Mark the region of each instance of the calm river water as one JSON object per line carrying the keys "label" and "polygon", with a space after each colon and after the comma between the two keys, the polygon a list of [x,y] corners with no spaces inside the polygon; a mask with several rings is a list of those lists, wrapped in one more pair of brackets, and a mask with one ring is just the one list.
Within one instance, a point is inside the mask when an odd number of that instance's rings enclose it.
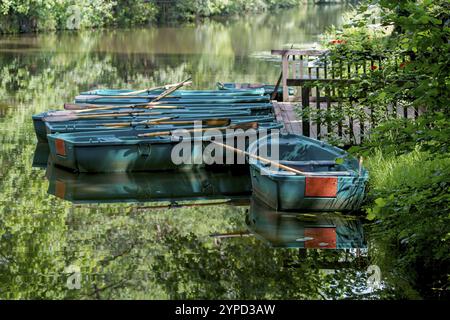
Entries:
{"label": "calm river water", "polygon": [[[317,218],[308,214],[290,215],[276,214],[249,196],[251,184],[247,172],[213,172],[205,171],[124,175],[76,175],[51,166],[46,168],[46,149],[37,148],[30,115],[49,109],[59,109],[80,91],[100,87],[130,87],[138,89],[177,81],[192,75],[195,88],[215,88],[216,82],[258,82],[275,83],[280,71],[279,64],[269,53],[271,49],[289,47],[293,44],[308,47],[319,41],[319,35],[332,25],[340,25],[348,6],[341,4],[327,5],[306,5],[292,10],[223,21],[209,21],[198,25],[177,28],[159,27],[144,29],[93,31],[44,35],[0,37],[0,298],[146,298],[151,299],[184,298],[281,298],[304,299],[340,298],[370,293],[366,285],[367,251],[364,244],[362,228],[358,220],[331,214]],[[332,228],[336,233],[336,246],[342,250],[306,250],[305,234],[311,230],[327,232]]]}

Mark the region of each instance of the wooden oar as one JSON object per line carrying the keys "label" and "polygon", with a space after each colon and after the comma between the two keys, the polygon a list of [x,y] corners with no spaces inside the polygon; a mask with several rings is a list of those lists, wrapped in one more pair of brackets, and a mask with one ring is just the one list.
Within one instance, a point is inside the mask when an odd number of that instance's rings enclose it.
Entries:
{"label": "wooden oar", "polygon": [[161,124],[169,125],[178,124],[191,124],[197,121],[202,121],[202,125],[213,126],[222,126],[227,125],[232,121],[229,119],[218,119],[194,120],[166,121],[176,117],[167,117],[153,120],[147,120],[139,122],[116,123],[114,124],[102,124],[103,126],[122,127],[139,125],[152,124],[156,124],[154,125]]}
{"label": "wooden oar", "polygon": [[[137,95],[145,92],[156,91],[154,90],[164,89],[166,90],[177,85],[178,84],[168,84],[170,85],[161,86],[140,90],[125,93],[119,94],[122,96]],[[188,82],[190,83],[186,83],[185,85],[191,84],[193,82]]]}
{"label": "wooden oar", "polygon": [[113,123],[109,123],[99,124],[102,126],[110,127],[115,128],[128,127],[128,126],[132,127],[140,125],[146,125],[154,123],[159,123],[163,121],[174,119],[176,117],[164,117],[162,118],[154,119],[141,121],[137,122],[131,122]]}
{"label": "wooden oar", "polygon": [[260,156],[256,155],[250,153],[230,146],[216,141],[212,141],[212,143],[214,143],[234,152],[242,154],[258,160],[266,163],[270,163],[270,164],[286,171],[292,172],[296,174],[308,176],[312,174],[305,172],[292,168],[274,161],[264,158]]}
{"label": "wooden oar", "polygon": [[225,126],[230,124],[231,123],[231,119],[227,118],[215,118],[211,119],[204,119],[188,120],[172,121],[168,121],[160,122],[158,123],[165,124],[188,124],[197,122],[201,122],[202,125],[211,126]]}
{"label": "wooden oar", "polygon": [[248,237],[253,235],[254,234],[247,230],[242,230],[244,231],[237,231],[225,233],[213,233],[209,235],[210,237],[222,239],[223,238],[229,238],[244,237]]}
{"label": "wooden oar", "polygon": [[[247,123],[243,123],[237,124],[230,126],[229,125],[220,127],[201,128],[193,129],[187,129],[183,131],[185,132],[201,132],[211,130],[216,130],[237,129],[248,129],[252,128],[254,129],[258,127],[258,122],[251,122]],[[176,131],[174,130],[168,130],[170,131],[152,132],[153,133],[138,134],[138,136],[143,137],[149,137],[160,136],[171,135]]]}
{"label": "wooden oar", "polygon": [[109,113],[99,114],[77,115],[67,115],[57,116],[59,115],[51,116],[47,116],[43,118],[43,121],[50,122],[60,122],[77,120],[88,119],[95,119],[105,117],[118,117],[126,115],[130,116],[149,115],[160,115],[163,113],[159,112],[143,112],[139,113],[135,111],[133,112],[123,112]]}
{"label": "wooden oar", "polygon": [[150,109],[180,109],[184,110],[186,108],[183,106],[150,106],[147,104],[142,106],[133,106],[135,105],[117,107],[119,106],[110,106],[102,108],[87,109],[75,110],[59,110],[46,113],[49,116],[74,116],[81,113],[85,113],[92,112],[91,114],[104,114],[102,113],[95,113],[98,111],[110,110],[119,109],[125,109],[117,112],[121,112],[122,111],[126,113],[129,112],[143,112]]}
{"label": "wooden oar", "polygon": [[157,101],[163,98],[182,87],[182,86],[189,85],[192,83],[191,78],[189,78],[179,83],[175,84],[166,90],[156,97],[154,98],[146,96],[119,95],[104,96],[98,95],[89,95],[83,96],[84,99],[89,100],[95,100],[107,98],[109,99],[113,98],[135,98],[146,99],[152,101]]}
{"label": "wooden oar", "polygon": [[191,77],[189,77],[189,78],[168,89],[159,95],[154,99],[153,98],[152,102],[156,102],[167,96],[173,92],[174,92],[188,83],[191,83]]}
{"label": "wooden oar", "polygon": [[[64,107],[65,111],[71,111],[76,113],[93,112],[100,110],[121,109],[131,108],[138,109],[142,108],[143,109],[150,109],[155,108],[151,103],[146,103],[144,104],[121,105],[109,105],[103,106],[89,105],[88,104],[89,108],[84,107],[87,105],[69,104],[65,104]],[[184,106],[161,105],[157,107],[159,109],[184,109]]]}

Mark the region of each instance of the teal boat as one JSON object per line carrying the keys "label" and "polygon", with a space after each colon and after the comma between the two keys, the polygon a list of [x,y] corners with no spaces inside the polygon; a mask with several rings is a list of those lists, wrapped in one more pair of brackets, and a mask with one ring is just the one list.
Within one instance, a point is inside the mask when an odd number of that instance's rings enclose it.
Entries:
{"label": "teal boat", "polygon": [[[225,83],[219,82],[218,81],[217,86],[219,90],[228,91],[232,92],[236,90],[253,90],[262,89],[265,95],[269,94],[271,96],[275,90],[275,85],[262,84],[256,83]],[[280,85],[277,90],[277,101],[279,99],[278,98],[282,98],[282,86]],[[293,88],[289,88],[289,93],[290,95],[294,94],[294,92]]]}
{"label": "teal boat", "polygon": [[[212,112],[234,111],[242,110],[259,111],[263,111],[267,112],[271,111],[273,107],[272,103],[266,103],[216,103],[212,105],[200,103],[201,104],[182,104],[184,105],[177,104],[173,105],[174,109],[181,112],[199,112],[205,110]],[[103,107],[114,107],[114,110],[122,110],[132,108],[137,109],[141,109],[148,104],[139,104],[128,106],[120,104],[115,105],[115,104],[110,105],[100,104],[75,104],[77,105],[69,104],[65,104],[63,109],[70,110],[74,110],[73,106],[76,106],[76,110],[82,110],[87,109],[91,110],[99,109]],[[165,110],[167,106],[171,106],[171,103],[162,103],[151,107],[152,110],[165,111],[170,112],[170,110]]]}
{"label": "teal boat", "polygon": [[358,217],[336,213],[307,214],[275,211],[259,200],[253,197],[251,201],[250,209],[246,218],[246,224],[251,234],[274,247],[284,247],[304,249],[338,249],[365,248],[367,247],[364,234],[362,221]]}
{"label": "teal boat", "polygon": [[[51,134],[47,136],[52,160],[56,165],[80,172],[115,172],[172,170],[177,169],[190,169],[207,165],[203,158],[204,148],[210,144],[209,140],[212,136],[195,136],[188,140],[182,140],[188,144],[188,154],[182,154],[183,158],[191,160],[175,164],[172,160],[172,152],[175,146],[180,143],[180,139],[169,135],[162,135],[147,137],[138,136],[147,133],[152,133],[152,131],[144,128],[132,128],[93,132],[83,132],[59,134]],[[279,123],[260,123],[257,132],[275,129],[282,127]],[[230,133],[222,137],[225,139],[236,135]]]}
{"label": "teal boat", "polygon": [[[46,122],[46,134],[65,133],[77,132],[115,130],[117,130],[117,127],[111,126],[111,123],[128,125],[128,127],[144,128],[152,131],[173,130],[180,128],[190,129],[194,124],[194,121],[202,120],[226,118],[230,120],[232,124],[238,124],[244,122],[271,122],[275,121],[274,116],[239,116],[219,115],[218,117],[214,115],[200,115],[197,117],[180,117],[170,120],[172,124],[146,124],[141,122],[146,121],[141,118],[131,120],[121,118],[110,120],[84,120],[61,122]],[[181,122],[184,121],[192,121],[191,125],[184,123],[178,124],[175,122]],[[146,119],[151,120],[152,118]]]}
{"label": "teal boat", "polygon": [[[176,112],[181,114],[188,113],[212,113],[216,112],[218,113],[247,111],[254,115],[261,115],[271,113],[273,113],[273,105],[270,103],[247,103],[225,104],[216,104],[212,105],[208,104],[182,104],[184,105],[175,104],[172,106],[178,108],[163,108],[166,106],[171,104],[161,104],[150,109],[151,111],[155,112],[172,113]],[[129,106],[121,105],[108,105],[100,104],[96,105],[86,104],[76,104],[76,110],[83,110],[85,109],[94,110],[93,112],[111,112],[111,110],[118,111],[142,110],[144,105],[139,104],[130,108]],[[70,110],[74,110],[73,105],[65,104],[63,109]],[[103,107],[114,107],[114,109],[100,110],[96,110]]]}
{"label": "teal boat", "polygon": [[[61,129],[61,125],[67,126],[68,129],[79,124],[87,124],[113,122],[135,122],[165,117],[174,116],[178,120],[204,119],[209,118],[231,118],[243,116],[251,116],[252,112],[249,110],[204,110],[190,111],[182,109],[151,109],[148,113],[144,113],[137,115],[126,115],[128,114],[112,115],[111,117],[95,118],[80,120],[67,121],[55,123],[54,125]],[[32,116],[33,123],[36,136],[39,142],[46,142],[48,132],[44,118],[54,111],[46,111]],[[99,111],[94,112],[100,114],[109,113],[112,111]],[[83,115],[87,115],[91,113],[83,113]]]}
{"label": "teal boat", "polygon": [[46,175],[49,182],[48,193],[74,203],[103,203],[126,202],[145,202],[170,201],[173,207],[177,207],[179,201],[198,200],[235,199],[248,199],[251,193],[251,182],[247,170],[233,170],[227,167],[220,170],[209,170],[201,169],[189,171],[157,172],[95,173],[73,173],[50,164],[47,168]]}
{"label": "teal boat", "polygon": [[[262,95],[266,94],[264,88],[250,88],[248,89],[230,89],[226,91],[222,90],[178,90],[170,94],[168,97],[188,97],[221,96],[238,96],[245,95],[243,96]],[[113,96],[128,95],[136,91],[128,89],[98,89],[79,93],[82,95],[88,95],[109,96]],[[155,97],[165,91],[162,89],[157,89],[136,94],[142,96],[146,96]]]}
{"label": "teal boat", "polygon": [[263,148],[269,151],[279,150],[279,163],[295,170],[300,170],[303,174],[294,173],[289,171],[279,169],[263,161],[250,161],[250,166],[253,190],[256,196],[271,207],[277,210],[318,211],[351,211],[359,209],[364,196],[365,186],[369,174],[356,160],[343,150],[332,146],[324,142],[298,135],[271,135],[254,142],[249,148],[249,153],[255,155]]}
{"label": "teal boat", "polygon": [[[266,103],[270,101],[269,96],[213,96],[215,97],[192,98],[188,99],[184,98],[165,98],[161,100],[164,103],[174,105],[199,104],[210,104],[208,105],[223,104],[248,103]],[[88,95],[80,95],[75,98],[75,103],[100,104],[118,105],[123,104],[127,105],[148,103],[152,101],[152,97],[139,96],[129,97],[126,96],[122,97],[96,96]]]}

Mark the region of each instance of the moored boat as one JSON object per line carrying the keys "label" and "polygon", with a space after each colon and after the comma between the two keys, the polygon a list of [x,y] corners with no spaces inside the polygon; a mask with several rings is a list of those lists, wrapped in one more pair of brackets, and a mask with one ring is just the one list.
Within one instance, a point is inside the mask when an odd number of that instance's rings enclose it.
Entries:
{"label": "moored boat", "polygon": [[[47,136],[52,160],[57,165],[79,172],[114,172],[137,171],[151,171],[181,169],[188,169],[206,165],[203,155],[204,147],[209,145],[211,136],[201,135],[182,140],[189,143],[187,154],[182,153],[182,158],[189,160],[179,163],[172,160],[172,151],[175,146],[180,143],[180,138],[172,135],[156,135],[150,130],[143,128],[131,128],[93,132],[83,132],[59,134],[51,134]],[[269,131],[281,127],[280,123],[272,122],[260,123],[255,133]],[[230,132],[222,135],[224,139],[235,134]],[[152,136],[144,137],[143,134],[151,134]]]}
{"label": "moored boat", "polygon": [[[231,82],[227,83],[217,82],[217,86],[219,90],[230,91],[232,92],[236,90],[251,90],[262,89],[264,92],[264,94],[269,94],[271,97],[273,93],[277,87],[274,85],[263,84],[257,83],[235,83]],[[282,86],[280,85],[277,89],[277,100],[282,98]],[[294,90],[291,88],[289,88],[289,94],[293,94]]]}
{"label": "moored boat", "polygon": [[[147,112],[132,115],[124,114],[113,114],[109,117],[97,117],[93,116],[88,119],[84,116],[94,113],[83,113],[83,117],[79,117],[79,120],[71,120],[54,123],[50,125],[50,132],[58,132],[51,129],[53,126],[61,128],[66,125],[68,131],[77,131],[70,129],[85,124],[93,125],[97,123],[100,124],[115,122],[135,122],[173,116],[178,120],[206,119],[211,118],[233,118],[251,116],[253,111],[249,110],[197,110],[175,109],[152,109]],[[54,111],[49,111],[38,114],[32,116],[36,136],[39,142],[46,142],[48,130],[45,119]],[[100,114],[111,113],[111,111],[103,110],[105,111],[95,111],[95,114]],[[120,110],[116,110],[113,112],[121,112]]]}
{"label": "moored boat", "polygon": [[[221,96],[231,96],[229,95],[238,96],[243,95],[247,96],[256,95],[254,96],[266,94],[264,88],[233,89],[229,88],[227,91],[221,90],[178,90],[171,94],[167,97],[188,97]],[[137,94],[132,94],[136,91],[129,89],[96,89],[88,91],[82,92],[81,91],[80,95],[86,95],[109,96],[120,96],[135,95],[144,96],[155,97],[164,92],[164,89],[160,89],[152,90],[141,92]]]}
{"label": "moored boat", "polygon": [[[261,96],[209,96],[205,97],[175,98],[168,97],[161,100],[160,101],[174,105],[197,104],[207,104],[214,105],[220,103],[224,104],[245,103],[269,102],[270,99],[268,95],[263,95]],[[132,97],[126,96],[118,96],[114,97],[106,96],[80,95],[75,98],[75,103],[102,104],[112,104],[117,105],[124,104],[128,105],[148,103],[152,101],[155,97],[137,96]]]}
{"label": "moored boat", "polygon": [[[64,122],[46,122],[46,134],[64,133],[77,132],[94,131],[117,130],[118,127],[133,127],[149,129],[153,131],[172,130],[179,128],[191,128],[194,124],[196,122],[218,119],[229,119],[232,124],[237,124],[243,122],[272,122],[275,120],[273,116],[245,116],[229,114],[217,115],[204,115],[199,115],[195,117],[178,117],[168,121],[168,124],[160,123],[162,124],[147,122],[157,118],[156,117],[144,119],[141,117],[132,119],[128,118],[122,118],[106,120],[102,119],[70,121]],[[204,127],[208,126],[203,123]]]}
{"label": "moored boat", "polygon": [[317,211],[350,211],[359,209],[364,196],[365,184],[368,178],[368,174],[358,161],[343,150],[332,146],[324,142],[298,135],[290,135],[267,136],[253,143],[249,148],[249,153],[256,156],[261,148],[268,150],[278,150],[279,159],[278,163],[294,170],[290,171],[279,169],[266,161],[254,160],[250,162],[253,191],[256,196],[271,207],[278,210]]}

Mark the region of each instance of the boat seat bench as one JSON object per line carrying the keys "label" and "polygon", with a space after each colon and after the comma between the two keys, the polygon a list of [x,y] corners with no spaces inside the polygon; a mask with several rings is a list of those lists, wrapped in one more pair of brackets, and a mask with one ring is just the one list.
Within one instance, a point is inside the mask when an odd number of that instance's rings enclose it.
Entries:
{"label": "boat seat bench", "polygon": [[[313,161],[315,160],[301,161],[294,161],[284,160],[280,160],[279,163],[284,165],[301,166],[333,166],[337,164],[335,161],[329,160],[321,160]],[[263,163],[264,166],[270,166],[270,163]]]}

